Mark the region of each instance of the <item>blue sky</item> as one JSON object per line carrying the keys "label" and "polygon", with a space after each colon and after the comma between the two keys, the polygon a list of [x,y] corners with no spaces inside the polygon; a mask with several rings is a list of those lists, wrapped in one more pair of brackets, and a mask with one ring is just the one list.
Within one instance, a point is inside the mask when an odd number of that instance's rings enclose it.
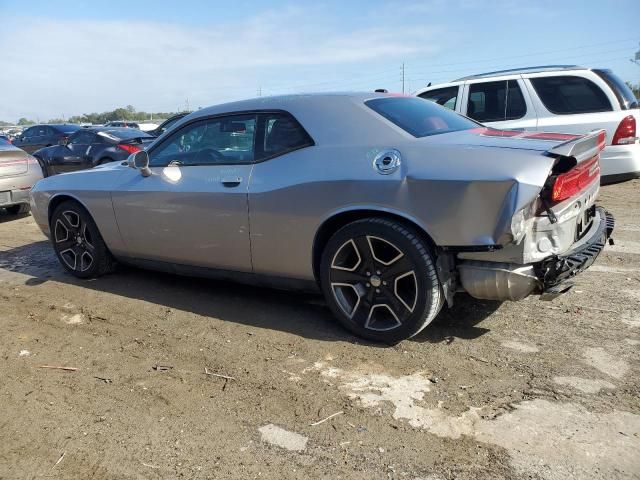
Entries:
{"label": "blue sky", "polygon": [[0,0],[0,51],[3,57],[0,72],[0,120],[13,121],[22,116],[40,120],[109,109],[130,104],[147,111],[172,111],[184,109],[187,102],[192,109],[234,99],[303,91],[401,89],[401,64],[405,64],[406,91],[473,73],[521,66],[568,63],[611,68],[625,80],[640,83],[640,67],[628,61],[640,47],[637,0],[524,2],[515,0],[289,1],[236,0],[223,2],[198,0],[164,1],[36,1]]}

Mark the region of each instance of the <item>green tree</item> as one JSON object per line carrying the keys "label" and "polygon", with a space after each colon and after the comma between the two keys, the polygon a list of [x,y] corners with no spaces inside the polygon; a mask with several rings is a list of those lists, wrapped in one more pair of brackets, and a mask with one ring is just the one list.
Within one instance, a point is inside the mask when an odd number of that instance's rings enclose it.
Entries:
{"label": "green tree", "polygon": [[18,120],[18,125],[22,125],[20,126],[26,125],[30,125],[36,123],[31,120],[26,119],[26,118],[23,117]]}

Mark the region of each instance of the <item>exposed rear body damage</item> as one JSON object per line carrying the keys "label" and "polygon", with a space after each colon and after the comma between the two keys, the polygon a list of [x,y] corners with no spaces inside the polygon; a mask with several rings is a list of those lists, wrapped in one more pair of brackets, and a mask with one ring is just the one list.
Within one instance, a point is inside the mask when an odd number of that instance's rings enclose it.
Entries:
{"label": "exposed rear body damage", "polygon": [[478,298],[499,300],[519,300],[533,293],[543,294],[547,297],[562,293],[570,288],[569,280],[590,266],[604,247],[613,230],[614,224],[613,216],[601,208],[596,208],[595,203],[600,183],[598,156],[604,147],[604,132],[595,132],[583,137],[575,137],[550,149],[547,153],[554,161],[550,174],[536,199],[520,211],[514,212],[511,230],[513,240],[489,252],[462,252],[458,254],[460,286],[473,296]]}

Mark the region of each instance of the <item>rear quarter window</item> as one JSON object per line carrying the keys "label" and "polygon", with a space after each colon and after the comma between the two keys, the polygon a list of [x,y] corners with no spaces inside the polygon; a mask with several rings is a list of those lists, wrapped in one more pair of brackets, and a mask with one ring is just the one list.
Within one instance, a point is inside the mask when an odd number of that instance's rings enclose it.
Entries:
{"label": "rear quarter window", "polygon": [[422,137],[439,134],[475,128],[478,124],[454,112],[442,107],[431,101],[416,97],[384,97],[365,101],[366,105],[380,115],[415,137]]}
{"label": "rear quarter window", "polygon": [[443,106],[452,110],[455,110],[457,99],[459,87],[457,85],[452,87],[448,87],[436,89],[421,93],[419,97],[435,102]]}
{"label": "rear quarter window", "polygon": [[573,114],[603,112],[614,110],[605,92],[593,82],[581,76],[561,76],[531,78],[530,80],[537,94],[544,105],[552,114]]}

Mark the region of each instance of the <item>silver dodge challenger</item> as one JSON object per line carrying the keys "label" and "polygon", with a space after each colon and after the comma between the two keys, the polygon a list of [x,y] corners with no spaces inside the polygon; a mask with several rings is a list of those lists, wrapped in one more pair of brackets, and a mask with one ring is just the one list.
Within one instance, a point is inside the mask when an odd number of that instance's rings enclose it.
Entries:
{"label": "silver dodge challenger", "polygon": [[111,271],[116,261],[180,274],[212,276],[288,289],[321,289],[332,312],[353,333],[372,340],[393,343],[417,334],[434,319],[445,302],[451,305],[458,291],[480,299],[519,300],[533,293],[552,298],[569,289],[571,278],[591,265],[604,247],[613,230],[613,216],[595,204],[600,178],[599,155],[605,144],[604,130],[582,136],[495,130],[420,98],[366,93],[270,96],[210,107],[186,116],[144,150],[132,154],[127,161],[43,179],[31,191],[32,212],[38,225],[50,239],[62,266],[78,278],[96,277]]}

